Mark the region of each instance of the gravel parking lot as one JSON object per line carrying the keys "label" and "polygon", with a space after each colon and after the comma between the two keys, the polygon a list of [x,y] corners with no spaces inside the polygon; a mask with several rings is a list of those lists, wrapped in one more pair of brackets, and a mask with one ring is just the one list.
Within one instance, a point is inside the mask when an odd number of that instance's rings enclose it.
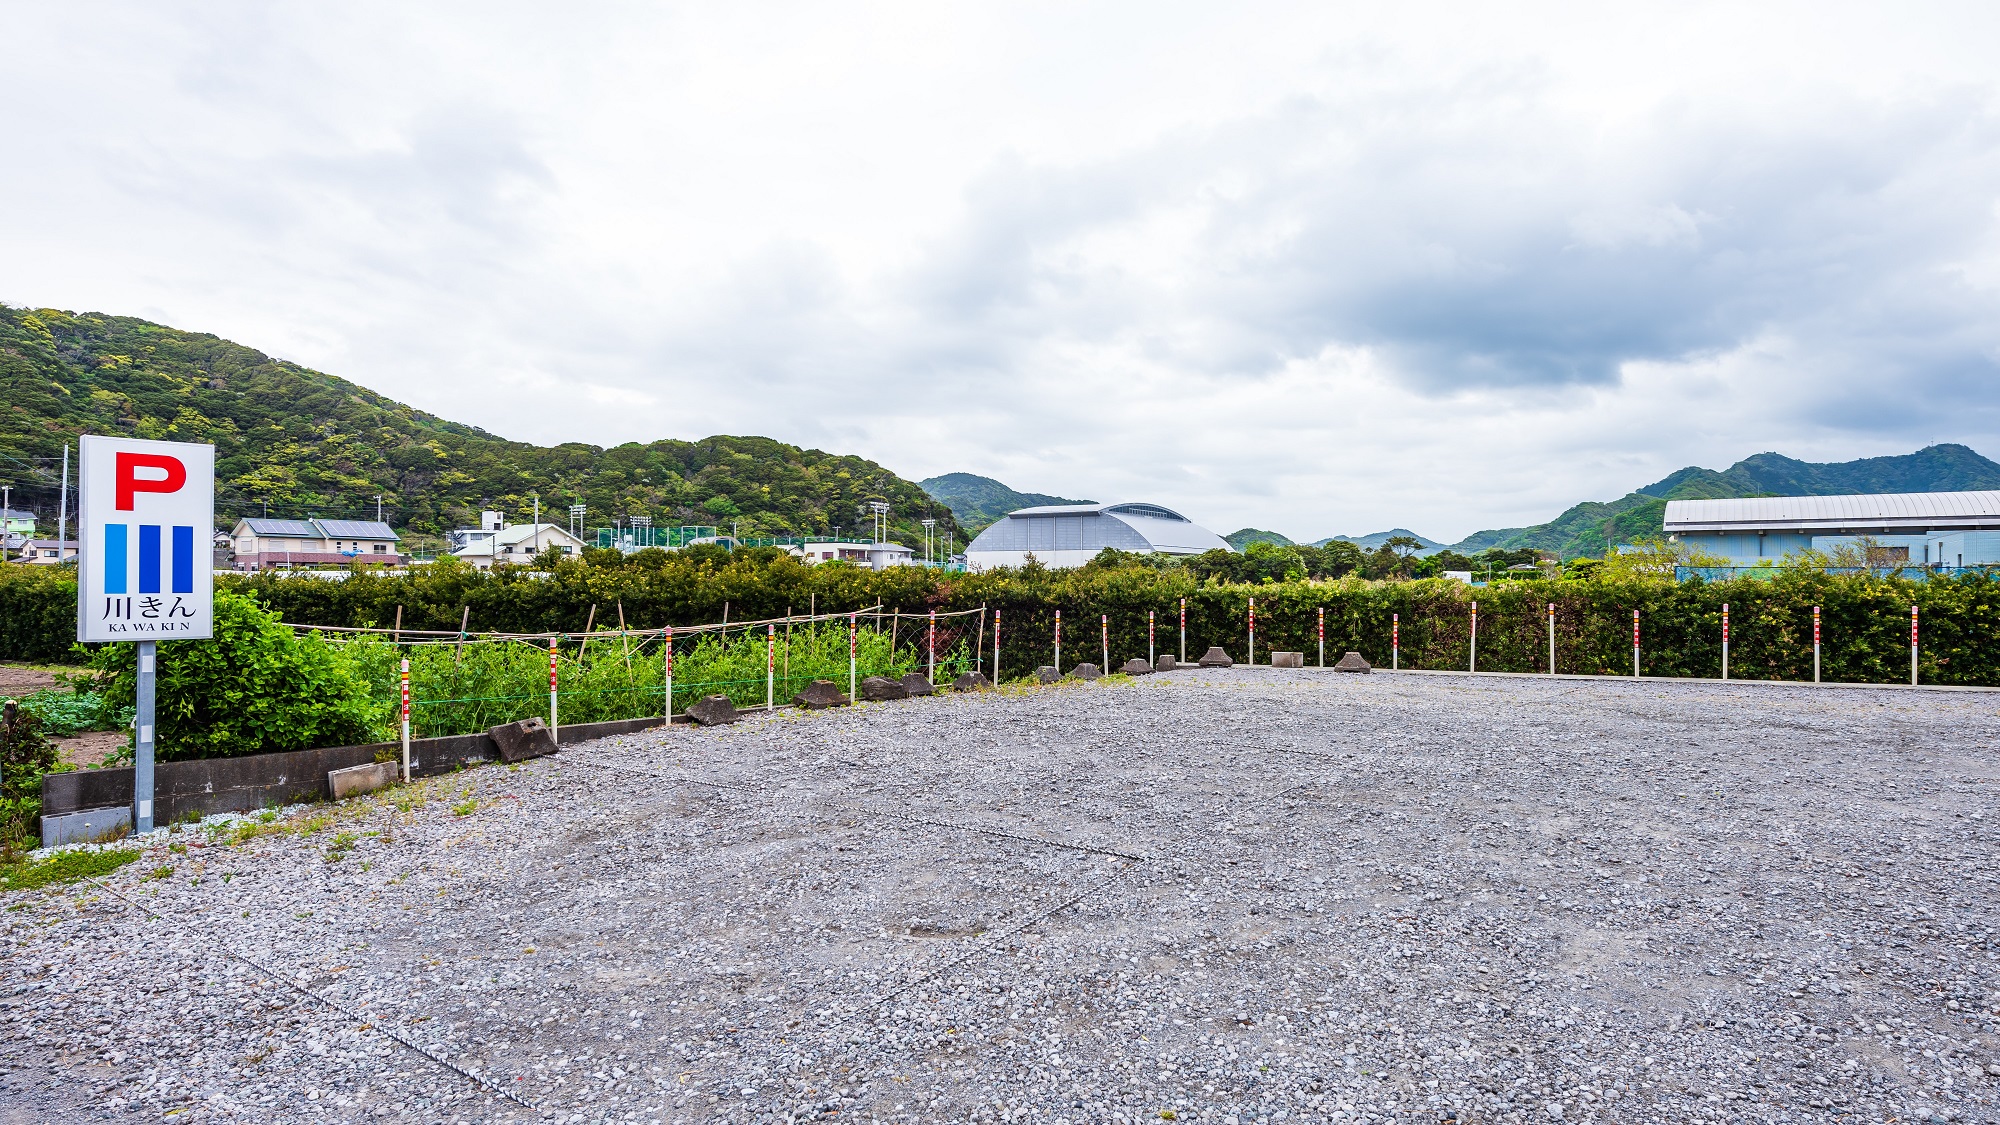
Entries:
{"label": "gravel parking lot", "polygon": [[2000,1121],[2000,942],[1993,824],[2000,694],[1235,668],[763,717],[715,730],[676,728],[578,746],[518,769],[484,767],[371,799],[154,835],[147,856],[104,881],[5,896],[3,1120],[640,1120],[1616,1122]]}

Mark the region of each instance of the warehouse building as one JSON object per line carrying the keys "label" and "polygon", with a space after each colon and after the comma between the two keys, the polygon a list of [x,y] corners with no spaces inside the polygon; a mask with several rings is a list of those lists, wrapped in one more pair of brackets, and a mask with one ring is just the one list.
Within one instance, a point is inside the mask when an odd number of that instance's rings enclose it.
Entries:
{"label": "warehouse building", "polygon": [[1231,550],[1223,538],[1163,506],[1147,503],[1122,502],[1025,508],[1014,512],[985,529],[966,549],[967,564],[979,569],[1023,565],[1030,555],[1047,567],[1083,566],[1107,547],[1129,552],[1192,555],[1215,549]]}
{"label": "warehouse building", "polygon": [[1664,529],[1673,540],[1729,560],[1729,566],[1778,565],[1785,557],[1810,548],[1828,553],[1866,537],[1888,549],[1891,562],[1920,567],[1973,567],[2000,564],[2000,491],[1978,491],[1834,496],[1770,497],[1668,501]]}

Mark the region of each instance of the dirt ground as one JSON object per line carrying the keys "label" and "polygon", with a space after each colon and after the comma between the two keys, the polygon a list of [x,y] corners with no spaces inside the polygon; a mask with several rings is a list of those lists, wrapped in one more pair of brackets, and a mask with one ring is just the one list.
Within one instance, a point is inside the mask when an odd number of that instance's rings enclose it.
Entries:
{"label": "dirt ground", "polygon": [[[121,730],[85,732],[74,737],[50,739],[58,747],[59,760],[76,768],[92,768],[99,765],[110,755],[124,746],[129,734]],[[19,698],[40,690],[60,686],[55,676],[57,672],[74,673],[85,670],[71,667],[11,664],[0,664],[0,698]]]}

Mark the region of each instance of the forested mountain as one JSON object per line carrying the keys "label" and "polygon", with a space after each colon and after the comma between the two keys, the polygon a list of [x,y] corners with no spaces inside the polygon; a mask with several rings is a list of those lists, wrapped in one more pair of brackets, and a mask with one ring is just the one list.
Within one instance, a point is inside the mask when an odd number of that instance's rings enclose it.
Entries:
{"label": "forested mountain", "polygon": [[1341,535],[1332,536],[1319,541],[1313,545],[1323,547],[1328,543],[1339,541],[1351,543],[1366,550],[1377,550],[1391,538],[1406,537],[1417,540],[1426,551],[1444,546],[1403,527],[1356,537]]}
{"label": "forested mountain", "polygon": [[933,499],[948,506],[954,514],[960,528],[973,535],[1012,511],[1028,507],[1093,503],[1087,500],[1072,500],[1046,494],[1018,492],[992,478],[966,473],[951,473],[919,481],[921,488]]}
{"label": "forested mountain", "polygon": [[1580,503],[1548,523],[1530,527],[1481,531],[1451,547],[1466,555],[1491,547],[1558,551],[1565,557],[1601,554],[1608,546],[1663,534],[1664,511],[1667,500],[1779,495],[1824,495],[1984,490],[2000,488],[2000,465],[1960,444],[1940,444],[1906,455],[1878,457],[1839,463],[1808,463],[1768,452],[1749,457],[1721,472],[1690,466],[1614,501]]}
{"label": "forested mountain", "polygon": [[83,432],[214,443],[217,447],[218,519],[226,525],[240,515],[373,517],[377,493],[390,523],[421,538],[473,522],[482,508],[497,508],[525,522],[538,492],[544,519],[562,524],[571,503],[587,505],[586,525],[610,524],[614,517],[649,516],[658,524],[738,524],[743,535],[854,532],[868,523],[856,508],[874,499],[889,503],[894,528],[905,543],[921,539],[916,521],[948,511],[916,485],[863,458],[805,450],[762,437],[715,436],[697,441],[664,440],[605,448],[573,442],[546,448],[503,438],[417,410],[346,381],[207,334],[178,330],[134,318],[0,307],[0,478],[14,485],[14,506],[55,514],[61,446]]}
{"label": "forested mountain", "polygon": [[1260,542],[1281,546],[1292,546],[1295,542],[1281,533],[1246,527],[1222,537],[1230,546],[1239,551],[1246,549],[1250,544]]}

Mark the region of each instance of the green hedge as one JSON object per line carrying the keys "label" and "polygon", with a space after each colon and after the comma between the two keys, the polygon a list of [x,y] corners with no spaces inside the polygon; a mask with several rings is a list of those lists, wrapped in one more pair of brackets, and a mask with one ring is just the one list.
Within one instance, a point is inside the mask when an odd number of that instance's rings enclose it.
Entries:
{"label": "green hedge", "polygon": [[63,660],[69,653],[76,634],[76,585],[74,569],[0,563],[0,660],[51,662]]}
{"label": "green hedge", "polygon": [[[595,623],[648,629],[718,621],[766,618],[807,610],[843,612],[880,603],[910,614],[984,606],[1003,613],[1003,672],[1012,678],[1051,661],[1054,612],[1064,611],[1064,664],[1099,657],[1099,614],[1109,614],[1113,664],[1146,652],[1146,612],[1157,613],[1158,652],[1176,652],[1178,599],[1187,598],[1189,656],[1218,644],[1240,661],[1244,656],[1247,602],[1258,599],[1260,654],[1276,647],[1316,655],[1315,614],[1324,605],[1329,660],[1350,649],[1386,666],[1392,613],[1402,618],[1402,664],[1414,668],[1464,668],[1472,600],[1480,602],[1480,669],[1528,672],[1546,670],[1545,605],[1557,604],[1559,672],[1629,675],[1631,610],[1641,610],[1646,674],[1714,677],[1720,670],[1720,606],[1731,605],[1733,678],[1811,678],[1811,608],[1824,606],[1824,679],[1853,682],[1907,681],[1909,606],[1919,604],[1924,621],[1921,678],[1939,684],[2000,685],[2000,594],[1992,577],[1977,575],[1927,581],[1789,571],[1768,581],[1530,580],[1474,589],[1445,579],[1379,583],[1353,579],[1238,585],[1196,582],[1185,570],[1094,566],[1056,572],[1040,568],[956,575],[911,567],[874,572],[841,565],[808,567],[773,552],[648,552],[613,565],[564,562],[552,573],[519,571],[485,574],[447,563],[399,577],[360,572],[343,581],[271,574],[220,579],[226,587],[252,594],[291,623],[388,627],[401,605],[405,628],[455,630],[466,609],[471,631],[581,631],[596,606]],[[15,659],[59,659],[73,636],[73,584],[39,569],[7,567],[0,586],[0,656]],[[971,622],[953,642],[981,636]],[[983,647],[991,652],[990,613]]]}

